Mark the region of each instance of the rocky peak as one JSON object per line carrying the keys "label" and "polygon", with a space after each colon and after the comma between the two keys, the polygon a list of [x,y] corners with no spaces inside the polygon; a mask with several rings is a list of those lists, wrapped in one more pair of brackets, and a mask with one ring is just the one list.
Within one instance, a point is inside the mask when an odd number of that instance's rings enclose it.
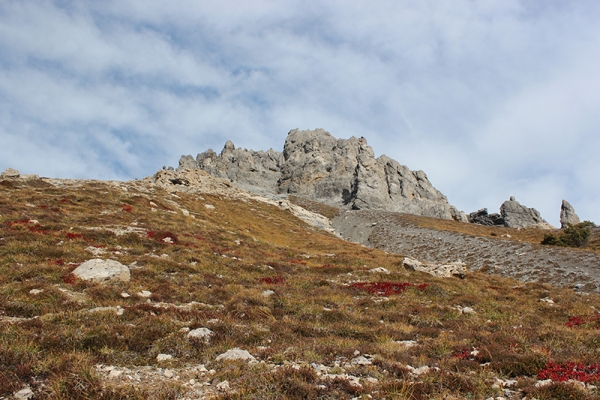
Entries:
{"label": "rocky peak", "polygon": [[466,215],[449,204],[445,196],[435,189],[423,171],[412,171],[407,167],[384,155],[377,158],[365,138],[338,139],[323,129],[303,130],[294,129],[287,134],[282,154],[272,149],[266,152],[235,148],[232,142],[228,141],[220,155],[211,150],[198,154],[195,160],[192,156],[183,156],[180,160],[180,168],[194,168],[201,169],[215,176],[229,180],[246,189],[263,194],[293,194],[339,207],[355,209],[379,209],[440,218],[467,221]]}

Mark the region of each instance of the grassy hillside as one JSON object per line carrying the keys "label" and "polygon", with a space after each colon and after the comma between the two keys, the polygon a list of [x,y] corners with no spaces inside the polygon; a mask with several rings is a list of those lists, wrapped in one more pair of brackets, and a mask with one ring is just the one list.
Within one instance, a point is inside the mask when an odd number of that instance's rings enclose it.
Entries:
{"label": "grassy hillside", "polygon": [[[528,284],[478,273],[469,273],[464,280],[436,278],[423,273],[409,272],[402,267],[402,256],[349,243],[309,226],[279,208],[258,201],[234,199],[210,194],[169,193],[162,189],[135,184],[94,182],[57,186],[40,181],[0,181],[0,398],[29,386],[37,398],[65,399],[70,398],[218,398],[295,399],[328,398],[484,399],[490,397],[554,399],[600,399],[594,384],[600,384],[600,298],[542,284]],[[72,271],[84,261],[94,258],[111,258],[131,267],[131,282],[90,283],[73,278]],[[257,361],[216,361],[217,356],[235,347],[248,351]],[[189,330],[205,327],[213,332],[208,341],[188,337]],[[391,273],[370,272],[382,266]]]}

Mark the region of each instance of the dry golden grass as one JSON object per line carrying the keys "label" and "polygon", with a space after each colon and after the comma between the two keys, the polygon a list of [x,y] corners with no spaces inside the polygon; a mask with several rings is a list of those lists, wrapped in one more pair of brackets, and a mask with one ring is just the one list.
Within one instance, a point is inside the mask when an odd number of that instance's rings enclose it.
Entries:
{"label": "dry golden grass", "polygon": [[[374,398],[484,398],[502,395],[493,385],[496,378],[518,380],[518,389],[541,398],[555,398],[568,390],[561,384],[543,390],[533,388],[538,373],[549,361],[593,364],[600,358],[600,331],[595,321],[575,326],[565,326],[572,316],[593,316],[600,307],[598,295],[584,296],[542,284],[527,284],[473,272],[463,280],[438,278],[402,269],[400,256],[352,244],[306,225],[288,212],[257,201],[244,202],[211,195],[170,194],[158,188],[148,193],[131,187],[126,191],[97,181],[78,187],[57,188],[42,182],[0,184],[0,396],[7,396],[29,384],[39,398],[176,398],[187,392],[182,383],[173,380],[160,386],[119,385],[102,377],[93,366],[99,364],[122,367],[187,368],[201,363],[214,370],[213,382],[229,381],[232,390],[214,395],[224,398],[349,398],[370,395]],[[77,265],[93,257],[89,246],[106,252],[100,258],[114,258],[127,265],[135,263],[130,282],[100,284],[73,280],[70,273]],[[501,230],[438,220],[408,217],[424,226],[492,237]],[[387,297],[373,295],[350,284],[381,281],[424,284]],[[215,362],[216,356],[233,347],[244,348],[263,362],[254,365]],[[209,327],[214,334],[209,342],[188,340],[181,328]],[[503,229],[519,240],[534,240],[535,233]],[[370,355],[371,365],[350,365],[356,353]],[[328,366],[331,379],[320,377],[310,363]],[[408,367],[431,366],[431,371],[416,378]],[[122,316],[110,310],[90,313],[92,307],[123,307]],[[175,358],[164,365],[156,360],[157,354],[170,354]],[[390,275],[377,275],[367,271],[380,266],[389,269]],[[362,386],[354,386],[343,374],[359,377]],[[143,290],[153,292],[148,300],[135,294]],[[588,390],[582,398],[599,398],[595,391]],[[128,226],[133,232],[118,235],[114,232]],[[475,313],[461,313],[457,307],[471,307]],[[398,341],[415,341],[418,345],[408,348]],[[553,305],[542,301],[551,297]]]}
{"label": "dry golden grass", "polygon": [[[416,225],[423,227],[484,237],[490,237],[508,240],[515,240],[540,245],[546,234],[551,234],[560,235],[561,229],[550,230],[546,230],[534,228],[520,229],[486,226],[455,221],[418,216],[404,214],[402,217]],[[600,228],[594,228],[587,245],[576,249],[583,251],[589,251],[600,252]]]}

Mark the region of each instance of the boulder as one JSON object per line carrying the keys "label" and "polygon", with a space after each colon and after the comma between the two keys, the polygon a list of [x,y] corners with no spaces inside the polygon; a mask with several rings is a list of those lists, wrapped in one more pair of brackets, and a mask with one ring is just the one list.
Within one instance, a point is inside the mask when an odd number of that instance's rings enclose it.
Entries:
{"label": "boulder", "polygon": [[562,200],[561,210],[560,214],[560,218],[561,228],[565,228],[569,225],[575,225],[581,222],[574,209],[568,201]]}
{"label": "boulder", "polygon": [[19,171],[11,168],[7,168],[5,171],[0,174],[0,179],[16,179],[20,178],[20,174]]}
{"label": "boulder", "polygon": [[214,332],[207,328],[197,328],[188,332],[187,337],[191,339],[198,339],[207,342],[209,342],[210,338],[213,334],[213,333]]}
{"label": "boulder", "polygon": [[95,281],[100,281],[100,282],[109,280],[130,281],[130,271],[128,267],[114,260],[92,259],[82,264],[73,271],[73,275],[82,280]]}
{"label": "boulder", "polygon": [[554,227],[544,220],[538,211],[533,208],[529,208],[520,204],[511,195],[510,200],[503,202],[500,208],[500,213],[504,221],[504,226],[512,228],[529,228],[554,229]]}
{"label": "boulder", "polygon": [[468,222],[467,215],[448,203],[447,198],[434,188],[423,171],[412,171],[407,167],[384,155],[376,158],[372,149],[364,138],[338,139],[322,129],[300,131],[296,129],[288,133],[282,153],[272,150],[259,152],[236,148],[232,142],[228,141],[219,155],[211,150],[197,155],[196,160],[191,156],[182,156],[179,162],[179,169],[197,168],[217,177],[227,179],[248,190],[261,194],[292,194],[338,207],[352,209],[378,209]]}
{"label": "boulder", "polygon": [[460,261],[443,264],[429,264],[423,263],[417,260],[406,257],[403,261],[404,267],[410,270],[419,271],[427,273],[434,276],[447,278],[452,277],[464,278],[467,271],[466,264]]}

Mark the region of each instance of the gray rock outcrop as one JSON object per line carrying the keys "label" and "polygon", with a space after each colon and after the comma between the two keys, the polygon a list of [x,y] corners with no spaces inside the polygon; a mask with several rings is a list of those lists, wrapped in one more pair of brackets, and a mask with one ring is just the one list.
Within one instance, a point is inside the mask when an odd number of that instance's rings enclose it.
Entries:
{"label": "gray rock outcrop", "polygon": [[560,214],[560,218],[561,228],[566,228],[570,224],[575,225],[581,222],[574,209],[568,201],[562,200],[561,210]]}
{"label": "gray rock outcrop", "polygon": [[406,269],[424,272],[434,276],[446,278],[453,277],[464,278],[467,272],[466,263],[459,261],[443,264],[432,264],[424,263],[412,258],[407,257],[403,259],[403,264]]}
{"label": "gray rock outcrop", "polygon": [[497,213],[489,214],[486,208],[479,210],[468,215],[469,222],[487,226],[503,226],[511,228],[529,228],[554,229],[554,227],[544,220],[536,209],[527,207],[522,205],[511,196],[509,200],[504,202],[500,208],[500,214]]}
{"label": "gray rock outcrop", "polygon": [[182,156],[179,162],[179,169],[201,169],[213,176],[234,182],[241,187],[259,194],[270,193],[277,193],[277,183],[281,176],[280,166],[283,162],[283,154],[272,149],[265,151],[255,151],[237,148],[231,141],[227,141],[222,151],[218,154],[211,150],[198,154],[195,160],[192,156]]}
{"label": "gray rock outcrop", "polygon": [[488,214],[487,207],[479,210],[468,215],[469,222],[482,225],[489,226],[504,226],[504,219],[500,214],[496,213]]}
{"label": "gray rock outcrop", "polygon": [[504,225],[511,228],[530,228],[532,227],[544,229],[554,229],[554,227],[544,220],[536,209],[527,207],[522,205],[511,196],[510,200],[504,202],[500,208],[500,213],[504,220]]}
{"label": "gray rock outcrop", "polygon": [[36,180],[40,177],[36,174],[21,174],[18,170],[11,168],[7,168],[4,172],[0,173],[0,180]]}
{"label": "gray rock outcrop", "polygon": [[108,280],[130,281],[130,271],[128,267],[114,260],[91,259],[82,264],[73,271],[73,275],[82,280],[94,281],[98,281],[100,282]]}
{"label": "gray rock outcrop", "polygon": [[17,179],[21,176],[20,175],[19,171],[11,168],[7,168],[5,171],[0,174],[0,179]]}
{"label": "gray rock outcrop", "polygon": [[294,194],[341,208],[358,209],[378,209],[468,222],[466,215],[448,203],[447,198],[434,188],[423,171],[413,171],[384,155],[376,158],[372,149],[364,138],[337,139],[323,129],[301,131],[296,129],[289,132],[282,153],[272,150],[259,152],[236,148],[229,140],[220,154],[210,150],[197,155],[196,160],[191,156],[184,156],[180,159],[179,168],[195,168],[203,170],[214,176],[227,179],[246,189],[262,194]]}

